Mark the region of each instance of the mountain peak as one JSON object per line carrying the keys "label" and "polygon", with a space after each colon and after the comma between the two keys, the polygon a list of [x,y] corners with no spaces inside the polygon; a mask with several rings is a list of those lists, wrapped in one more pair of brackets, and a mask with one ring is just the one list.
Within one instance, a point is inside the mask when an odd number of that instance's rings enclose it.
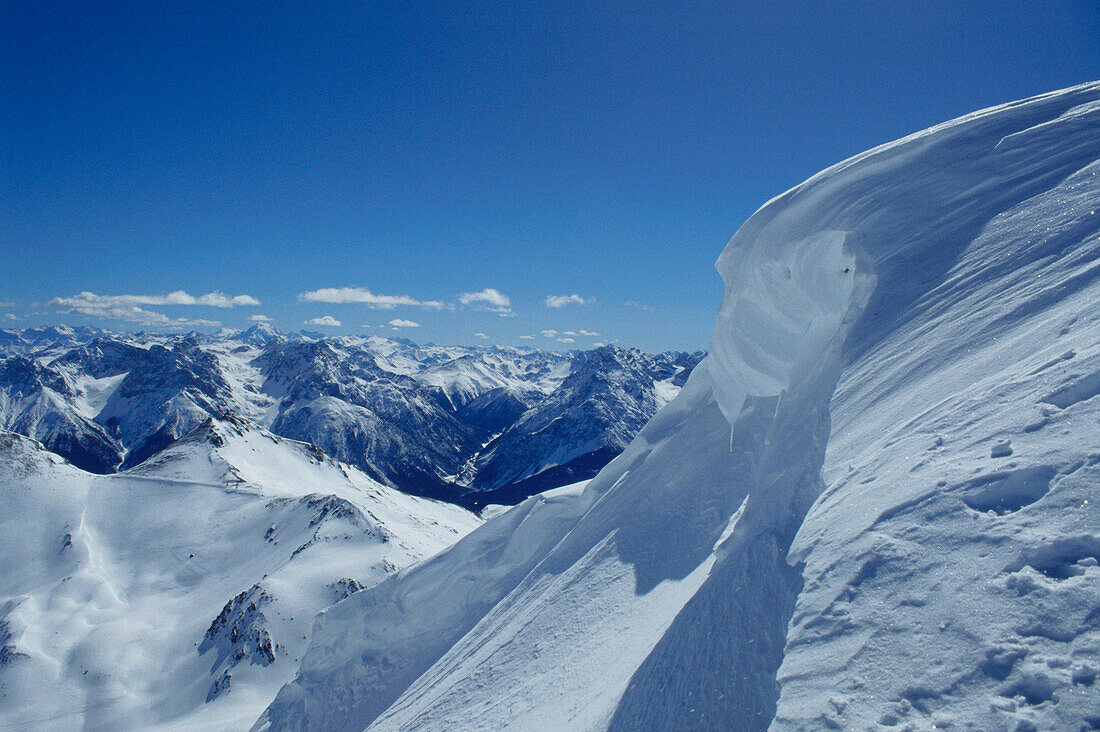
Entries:
{"label": "mountain peak", "polygon": [[283,339],[286,337],[269,323],[263,322],[257,322],[235,337],[237,340],[254,345],[261,346],[266,346],[268,342],[278,339]]}

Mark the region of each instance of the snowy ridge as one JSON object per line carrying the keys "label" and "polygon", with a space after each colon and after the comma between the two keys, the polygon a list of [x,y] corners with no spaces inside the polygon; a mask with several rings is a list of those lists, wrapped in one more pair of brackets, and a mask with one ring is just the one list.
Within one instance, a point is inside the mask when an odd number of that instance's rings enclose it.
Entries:
{"label": "snowy ridge", "polygon": [[314,447],[278,437],[232,415],[225,420],[209,420],[138,468],[111,476],[80,471],[30,439],[0,431],[0,555],[0,727],[47,729],[181,728],[238,729],[248,725],[292,675],[308,642],[313,616],[323,608],[447,546],[481,522],[458,507],[403,495],[328,457]]}
{"label": "snowy ridge", "polygon": [[[490,521],[438,557],[341,602],[322,615],[296,680],[282,689],[255,728],[407,729],[596,728],[635,729],[798,729],[970,725],[991,729],[1075,728],[1100,722],[1097,676],[1100,515],[1088,496],[1100,475],[1100,310],[1100,84],[1090,84],[969,115],[842,162],[768,203],[739,230],[717,263],[727,287],[708,358],[694,370],[685,387],[579,495],[531,499]],[[437,593],[429,606],[404,601]]]}

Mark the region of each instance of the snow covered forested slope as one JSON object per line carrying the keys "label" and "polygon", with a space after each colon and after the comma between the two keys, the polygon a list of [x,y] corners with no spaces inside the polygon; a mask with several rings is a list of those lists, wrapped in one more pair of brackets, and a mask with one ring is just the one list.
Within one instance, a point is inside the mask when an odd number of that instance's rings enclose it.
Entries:
{"label": "snow covered forested slope", "polygon": [[142,728],[233,729],[247,727],[295,671],[317,611],[446,546],[481,522],[458,507],[401,494],[328,457],[312,446],[285,440],[237,418],[208,421],[132,471],[98,476],[78,469],[30,439],[0,430],[0,703],[0,729],[138,729]]}
{"label": "snow covered forested slope", "polygon": [[1100,84],[1091,84],[969,115],[844,161],[766,204],[737,232],[717,263],[727,286],[710,351],[679,395],[582,492],[534,497],[486,523],[446,552],[322,613],[300,670],[257,723],[259,729],[763,729],[973,726],[982,729],[1069,729],[1100,724],[1100,424]]}

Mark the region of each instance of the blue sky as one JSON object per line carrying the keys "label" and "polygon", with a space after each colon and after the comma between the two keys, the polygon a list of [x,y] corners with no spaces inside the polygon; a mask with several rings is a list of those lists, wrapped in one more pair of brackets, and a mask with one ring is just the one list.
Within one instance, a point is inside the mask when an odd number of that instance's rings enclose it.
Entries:
{"label": "blue sky", "polygon": [[581,347],[612,341],[653,350],[702,348],[708,343],[722,289],[712,264],[734,230],[763,202],[832,163],[876,145],[976,109],[1100,78],[1100,4],[1078,3],[514,3],[20,3],[4,0],[0,14],[0,326],[20,327],[62,322],[128,329],[243,327],[264,316],[280,329],[406,336],[418,341]]}

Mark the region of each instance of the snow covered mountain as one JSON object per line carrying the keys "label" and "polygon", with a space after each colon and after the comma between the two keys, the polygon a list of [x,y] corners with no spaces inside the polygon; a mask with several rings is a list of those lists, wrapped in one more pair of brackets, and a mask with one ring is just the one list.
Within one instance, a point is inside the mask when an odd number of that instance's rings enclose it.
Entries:
{"label": "snow covered mountain", "polygon": [[[39,440],[83,469],[99,473],[113,472],[122,462],[117,443],[94,418],[79,406],[80,391],[63,373],[22,355],[0,360],[0,428],[13,431]],[[97,382],[93,388],[91,379],[83,395],[93,394],[85,403],[98,401],[95,396],[107,382]]]}
{"label": "snow covered mountain", "polygon": [[[664,354],[652,357],[608,346],[597,360],[585,353],[559,354],[536,350],[418,346],[412,342],[379,338],[284,336],[267,324],[258,324],[241,333],[218,336],[131,336],[65,328],[5,331],[7,345],[0,348],[0,426],[38,440],[79,467],[102,474],[140,464],[211,417],[234,413],[282,436],[313,443],[332,456],[356,466],[372,477],[407,492],[480,506],[490,500],[516,502],[533,492],[590,476],[617,454],[658,407],[680,388],[669,373],[686,374],[702,355]],[[618,390],[574,388],[579,378],[591,381],[601,367],[614,372]],[[564,419],[555,431],[532,439],[524,430],[541,429],[548,415],[563,409]],[[481,468],[494,477],[478,481]],[[558,466],[580,458],[583,464]]]}
{"label": "snow covered mountain", "polygon": [[42,349],[0,360],[0,426],[38,440],[79,467],[104,474],[139,463],[212,416],[224,414],[235,406],[230,389],[214,357],[199,347],[196,337],[176,339],[164,345],[104,336],[57,355],[57,341],[51,341]]}
{"label": "snow covered mountain", "polygon": [[480,522],[474,515],[451,505],[408,496],[372,481],[354,468],[333,460],[314,447],[280,438],[238,417],[208,421],[137,467],[114,475],[95,475],[77,469],[37,443],[10,432],[0,432],[0,624],[0,727],[25,729],[246,728],[293,673],[307,644],[314,615],[325,607],[450,544]]}
{"label": "snow covered mountain", "polygon": [[34,351],[40,352],[44,350],[57,349],[75,346],[106,334],[106,332],[93,327],[85,326],[74,328],[63,325],[22,329],[0,329],[0,356],[9,356]]}
{"label": "snow covered mountain", "polygon": [[1100,722],[1100,331],[1100,86],[1093,83],[968,115],[841,162],[766,204],[741,227],[717,262],[726,287],[709,354],[676,396],[585,489],[532,497],[490,521],[444,552],[322,612],[298,673],[259,720],[255,729],[773,729],[963,728],[1019,730],[1095,728]]}
{"label": "snow covered mountain", "polygon": [[476,501],[510,504],[541,491],[591,478],[626,446],[651,417],[675,395],[699,360],[702,354],[664,354],[653,356],[637,351],[607,346],[579,354],[568,377],[546,398],[520,416],[477,455],[471,488],[477,492]]}

